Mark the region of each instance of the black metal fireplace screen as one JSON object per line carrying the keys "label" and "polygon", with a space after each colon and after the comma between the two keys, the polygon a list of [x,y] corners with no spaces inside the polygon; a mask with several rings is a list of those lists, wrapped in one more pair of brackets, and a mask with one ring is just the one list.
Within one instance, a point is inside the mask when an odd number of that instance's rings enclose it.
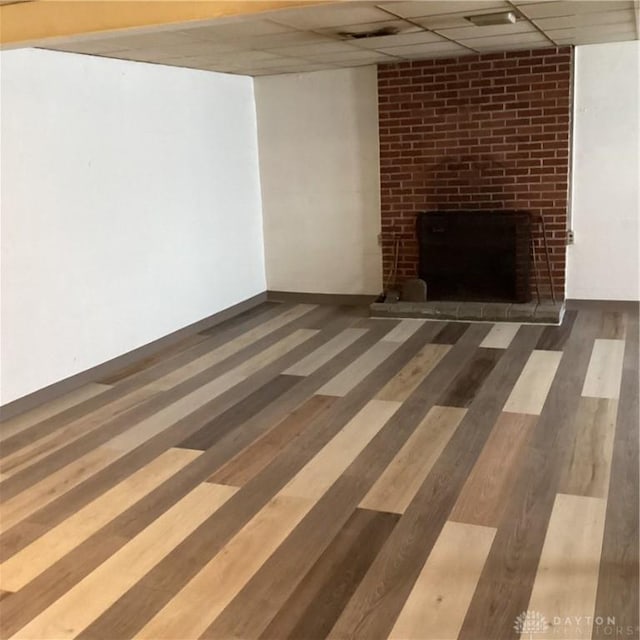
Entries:
{"label": "black metal fireplace screen", "polygon": [[419,213],[417,220],[417,233],[419,245],[419,277],[426,281],[429,299],[438,300],[527,302],[531,299],[530,270],[531,217],[528,212],[509,210],[487,211],[470,211],[455,210]]}

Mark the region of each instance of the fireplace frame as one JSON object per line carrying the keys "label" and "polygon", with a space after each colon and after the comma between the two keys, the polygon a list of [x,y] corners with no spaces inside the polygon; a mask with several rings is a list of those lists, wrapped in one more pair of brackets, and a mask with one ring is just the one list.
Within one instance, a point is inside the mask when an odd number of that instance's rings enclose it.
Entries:
{"label": "fireplace frame", "polygon": [[527,211],[498,209],[494,210],[443,210],[419,212],[415,223],[419,249],[418,276],[427,282],[428,299],[433,300],[444,300],[490,302],[509,302],[526,303],[532,300],[530,281],[532,215]]}

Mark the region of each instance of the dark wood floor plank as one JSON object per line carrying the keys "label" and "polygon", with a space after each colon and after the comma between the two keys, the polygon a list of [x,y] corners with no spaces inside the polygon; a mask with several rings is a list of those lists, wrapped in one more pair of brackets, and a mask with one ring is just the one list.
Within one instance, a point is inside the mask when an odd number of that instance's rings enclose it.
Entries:
{"label": "dark wood floor plank", "polygon": [[225,435],[245,422],[282,394],[299,382],[299,378],[295,376],[280,375],[261,387],[241,401],[203,426],[197,431],[181,442],[176,446],[189,449],[204,450],[209,449]]}
{"label": "dark wood floor plank", "polygon": [[466,332],[470,325],[469,323],[457,322],[449,322],[434,338],[431,342],[438,344],[455,344],[462,336]]}
{"label": "dark wood floor plank", "polygon": [[604,310],[602,314],[602,320],[600,328],[597,335],[597,338],[604,339],[624,339],[626,335],[628,318],[631,321],[631,315],[622,311]]}
{"label": "dark wood floor plank", "polygon": [[273,428],[232,459],[209,478],[209,482],[238,486],[242,486],[264,469],[276,455],[309,426],[314,419],[327,410],[335,403],[336,398],[324,396],[313,396]]}
{"label": "dark wood floor plank", "polygon": [[[382,513],[361,509],[357,509],[302,581],[294,593],[260,637],[266,640],[280,640],[284,638],[324,638],[328,633],[396,524],[399,516],[395,514]],[[201,638],[212,638],[219,637],[214,627],[209,632],[205,632]]]}
{"label": "dark wood floor plank", "polygon": [[365,638],[375,640],[387,637],[424,563],[455,503],[460,491],[488,437],[490,431],[542,330],[536,327],[523,327],[487,378],[486,383],[471,404],[466,415],[370,569],[330,633],[331,638]]}
{"label": "dark wood floor plank", "polygon": [[474,640],[505,637],[512,633],[515,618],[527,608],[547,527],[562,473],[570,456],[581,392],[589,361],[591,349],[600,320],[599,313],[585,313],[579,312],[571,334],[565,345],[563,356],[543,410],[533,431],[529,446],[524,449],[520,459],[519,472],[513,483],[512,490],[491,550],[466,617],[460,636],[460,640]]}
{"label": "dark wood floor plank", "polygon": [[562,350],[566,341],[571,333],[578,312],[574,310],[570,310],[565,312],[561,326],[549,326],[545,328],[535,349],[546,350]]}
{"label": "dark wood floor plank", "polygon": [[454,521],[496,528],[500,523],[509,496],[511,492],[513,479],[517,474],[520,459],[537,421],[537,416],[502,412],[498,418],[477,461],[468,478],[457,500],[449,519]]}
{"label": "dark wood floor plank", "polygon": [[474,356],[464,369],[458,374],[441,398],[439,404],[446,406],[465,408],[469,407],[492,370],[503,354],[503,350],[479,348]]}
{"label": "dark wood floor plank", "polygon": [[[640,423],[639,398],[640,379],[638,370],[640,358],[638,343],[638,315],[627,314],[626,320],[627,328],[623,373],[616,428],[604,536],[603,540],[595,616],[615,617],[616,626],[626,630],[635,630],[636,637],[640,636],[640,623],[638,607],[638,594],[640,589],[639,570],[640,565],[639,550],[639,504],[640,498],[639,475],[639,440],[638,427]],[[595,626],[593,638],[604,638],[607,631],[605,626]]]}

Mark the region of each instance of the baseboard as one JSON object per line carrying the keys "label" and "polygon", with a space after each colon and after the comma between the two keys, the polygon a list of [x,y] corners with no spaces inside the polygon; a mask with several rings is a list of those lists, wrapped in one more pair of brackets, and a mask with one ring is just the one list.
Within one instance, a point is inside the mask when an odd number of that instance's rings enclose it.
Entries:
{"label": "baseboard", "polygon": [[137,361],[147,358],[181,340],[185,338],[220,324],[267,301],[267,293],[263,292],[246,300],[189,325],[156,340],[94,367],[52,384],[44,388],[17,399],[0,407],[0,416],[2,420],[6,420],[73,391],[81,386],[104,379],[122,369],[131,365]]}
{"label": "baseboard", "polygon": [[596,310],[637,312],[640,308],[640,301],[626,300],[604,300],[582,299],[566,299],[566,308],[569,310]]}
{"label": "baseboard", "polygon": [[333,305],[356,306],[371,304],[377,297],[377,295],[343,294],[333,294],[297,292],[271,291],[267,291],[268,301]]}

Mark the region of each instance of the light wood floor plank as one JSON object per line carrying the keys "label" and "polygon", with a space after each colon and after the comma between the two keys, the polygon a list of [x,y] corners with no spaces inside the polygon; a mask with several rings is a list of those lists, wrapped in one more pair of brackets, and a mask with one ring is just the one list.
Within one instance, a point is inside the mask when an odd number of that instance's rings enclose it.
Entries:
{"label": "light wood floor plank", "polygon": [[256,371],[270,364],[317,334],[319,330],[309,329],[299,329],[294,332],[234,368],[236,372],[247,377]]}
{"label": "light wood floor plank", "polygon": [[230,371],[197,389],[158,412],[145,419],[123,433],[109,441],[108,446],[123,453],[130,451],[178,421],[216,398],[244,380],[246,377],[234,371]]}
{"label": "light wood floor plank", "polygon": [[368,350],[347,367],[339,374],[317,391],[318,395],[339,396],[344,396],[356,386],[394,352],[395,352],[402,343],[394,341],[380,341]]}
{"label": "light wood floor plank", "polygon": [[383,337],[381,341],[398,342],[404,342],[423,326],[426,320],[418,319],[404,319],[399,322],[399,324]]}
{"label": "light wood floor plank", "polygon": [[496,529],[453,522],[446,522],[389,636],[392,640],[456,640],[494,538]]}
{"label": "light wood floor plank", "polygon": [[[605,499],[557,494],[547,531],[529,604],[528,610],[541,613],[550,623],[558,616],[562,619],[594,616],[601,549],[604,530],[606,503]],[[564,624],[552,626],[545,632],[539,631],[535,637],[545,640],[566,636],[565,631],[579,634],[568,637],[591,637],[591,625],[585,622],[582,628],[558,628]],[[528,638],[529,634],[522,634],[522,638]]]}
{"label": "light wood floor plank", "polygon": [[200,455],[200,452],[183,449],[170,449],[148,464],[58,525],[0,565],[0,588],[14,592],[20,589],[43,571],[83,542],[102,527],[131,506]]}
{"label": "light wood floor plank", "polygon": [[594,344],[582,392],[582,396],[601,398],[618,399],[620,394],[625,341],[617,339],[595,339]]}
{"label": "light wood floor plank", "polygon": [[512,482],[518,471],[518,464],[531,430],[536,424],[537,416],[525,414],[501,413],[485,445],[458,498],[450,516],[451,520],[497,528],[512,488]]}
{"label": "light wood floor plank", "polygon": [[560,493],[606,498],[608,494],[618,406],[618,400],[582,397],[576,418],[577,428],[569,463],[560,486]]}
{"label": "light wood floor plank", "polygon": [[233,487],[205,483],[200,485],[81,581],[14,635],[12,638],[39,640],[46,638],[66,639],[75,637],[112,604],[197,527],[229,499],[237,491]]}
{"label": "light wood floor plank", "polygon": [[521,325],[517,323],[500,323],[494,325],[490,331],[481,343],[480,347],[500,349],[505,349],[509,347],[513,339],[520,328]]}
{"label": "light wood floor plank", "polygon": [[434,406],[427,414],[362,501],[359,507],[393,513],[403,513],[413,498],[467,411],[466,409]]}
{"label": "light wood floor plank", "polygon": [[136,638],[152,640],[183,638],[197,638],[222,611],[313,506],[313,501],[295,497],[279,495],[272,499],[208,564],[137,634]]}
{"label": "light wood floor plank", "polygon": [[442,344],[427,344],[394,376],[389,381],[376,395],[376,399],[402,402],[407,399],[422,381],[435,367],[450,349],[450,345]]}
{"label": "light wood floor plank", "polygon": [[522,413],[536,415],[541,413],[562,356],[562,352],[534,350],[530,357],[504,406],[503,411],[513,413]]}
{"label": "light wood floor plank", "polygon": [[42,421],[67,409],[98,395],[111,388],[109,385],[95,383],[91,383],[77,389],[72,392],[5,421],[0,422],[0,442]]}
{"label": "light wood floor plank", "polygon": [[337,355],[366,333],[368,329],[348,328],[330,340],[294,365],[285,370],[283,374],[305,376],[310,375]]}
{"label": "light wood floor plank", "polygon": [[319,499],[328,488],[344,471],[387,422],[399,407],[401,403],[387,401],[371,400],[331,441],[324,446],[320,452],[288,482],[282,490],[282,495]]}

